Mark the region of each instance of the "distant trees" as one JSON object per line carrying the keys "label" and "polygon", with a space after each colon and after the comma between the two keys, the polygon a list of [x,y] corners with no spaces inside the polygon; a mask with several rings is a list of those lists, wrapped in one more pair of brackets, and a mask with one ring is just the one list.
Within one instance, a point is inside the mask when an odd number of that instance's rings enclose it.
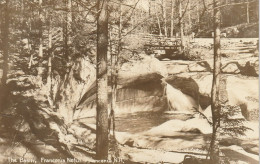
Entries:
{"label": "distant trees", "polygon": [[258,13],[259,1],[255,0],[242,0],[238,1],[225,1],[221,8],[221,16],[222,14],[221,26],[224,27],[233,26],[238,24],[249,23],[258,22]]}

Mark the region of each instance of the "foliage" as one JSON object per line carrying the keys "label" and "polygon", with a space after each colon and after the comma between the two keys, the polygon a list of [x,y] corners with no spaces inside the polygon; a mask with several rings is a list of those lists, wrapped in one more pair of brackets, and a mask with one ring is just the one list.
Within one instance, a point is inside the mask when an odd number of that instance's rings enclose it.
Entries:
{"label": "foliage", "polygon": [[224,105],[226,106],[222,106],[220,117],[221,119],[221,134],[224,135],[228,135],[234,137],[241,135],[245,135],[245,132],[248,130],[253,130],[249,128],[245,126],[244,127],[244,122],[246,121],[241,114],[241,108],[238,106]]}

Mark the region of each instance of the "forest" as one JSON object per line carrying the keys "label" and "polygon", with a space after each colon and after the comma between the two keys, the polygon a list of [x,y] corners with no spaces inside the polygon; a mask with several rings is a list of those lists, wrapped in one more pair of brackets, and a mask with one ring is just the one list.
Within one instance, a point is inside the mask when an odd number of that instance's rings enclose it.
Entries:
{"label": "forest", "polygon": [[0,0],[0,163],[143,163],[213,164],[259,164],[259,131],[258,127],[259,105],[259,78],[259,0],[253,0],[53,0]]}

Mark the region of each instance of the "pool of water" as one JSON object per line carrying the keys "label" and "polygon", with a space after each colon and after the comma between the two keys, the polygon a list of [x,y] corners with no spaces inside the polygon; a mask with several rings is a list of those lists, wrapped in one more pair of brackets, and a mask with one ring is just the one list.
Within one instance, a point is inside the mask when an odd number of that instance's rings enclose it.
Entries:
{"label": "pool of water", "polygon": [[186,120],[192,117],[190,114],[174,113],[162,113],[140,112],[142,113],[128,114],[127,114],[121,117],[118,117],[114,120],[116,120],[116,130],[118,131],[125,132],[129,132],[133,133],[145,131],[157,126],[158,126],[167,121],[174,119],[182,120]]}
{"label": "pool of water", "polygon": [[[115,121],[116,131],[125,132],[136,133],[145,131],[162,124],[167,121],[174,119],[181,120],[186,120],[191,118],[192,116],[191,114],[179,113],[165,113],[159,112],[161,113],[153,112],[138,112],[140,113],[129,114],[125,114],[115,118]],[[96,122],[95,117],[90,117],[92,118],[84,118],[84,123],[90,123],[95,124]]]}

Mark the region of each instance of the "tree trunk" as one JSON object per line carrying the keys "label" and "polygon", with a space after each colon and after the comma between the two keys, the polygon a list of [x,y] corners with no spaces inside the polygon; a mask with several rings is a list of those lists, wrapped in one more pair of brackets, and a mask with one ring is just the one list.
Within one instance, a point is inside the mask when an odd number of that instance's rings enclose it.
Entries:
{"label": "tree trunk", "polygon": [[96,99],[97,109],[96,130],[97,128],[96,137],[96,151],[97,159],[107,159],[108,155],[108,108],[107,103],[108,99],[107,88],[107,60],[108,38],[108,1],[106,0],[98,0],[97,6],[98,8],[99,14],[97,22],[97,77],[96,81],[97,87],[97,95]]}
{"label": "tree trunk", "polygon": [[[32,51],[32,46],[31,35],[29,35],[28,40],[28,51],[30,55],[28,67],[30,70],[33,63],[33,57],[34,55]],[[29,28],[29,33],[31,33],[32,29],[32,17],[31,16],[33,12],[32,11],[32,7],[30,7],[30,15],[28,19],[30,20],[28,20]]]}
{"label": "tree trunk", "polygon": [[171,0],[171,26],[170,37],[173,37],[173,32],[174,22],[173,18],[174,20],[174,0]]}
{"label": "tree trunk", "polygon": [[191,4],[190,0],[188,2],[188,16],[189,30],[190,34],[191,32],[192,25],[191,18],[191,7],[190,2]]}
{"label": "tree trunk", "polygon": [[211,105],[212,115],[213,127],[212,125],[213,131],[210,146],[210,154],[211,160],[215,163],[219,163],[219,142],[218,142],[220,130],[220,109],[221,111],[220,97],[219,95],[220,91],[221,65],[220,41],[220,17],[221,13],[219,8],[215,8],[219,5],[219,0],[215,0],[213,1],[214,5],[214,53],[214,63],[213,78],[211,96]]}
{"label": "tree trunk", "polygon": [[149,0],[149,18],[151,15],[151,0]]}
{"label": "tree trunk", "polygon": [[247,19],[247,23],[250,23],[250,19],[249,8],[249,4],[248,0],[247,0],[246,7],[246,13]]}
{"label": "tree trunk", "polygon": [[255,12],[256,10],[256,17],[258,21],[259,19],[259,2],[257,1],[255,6],[256,8]]}
{"label": "tree trunk", "polygon": [[66,68],[67,66],[66,70],[67,74],[69,72],[70,60],[69,49],[69,45],[71,41],[70,34],[71,36],[71,28],[72,16],[71,7],[72,9],[72,4],[71,0],[65,0],[65,3],[67,11],[65,16],[65,20],[63,29],[64,41],[64,54],[66,62]]}
{"label": "tree trunk", "polygon": [[156,14],[157,20],[159,31],[159,35],[162,35],[161,25],[160,24],[160,20],[157,12],[155,12]]}
{"label": "tree trunk", "polygon": [[[33,63],[33,54],[32,49],[32,45],[31,41],[32,43],[30,36],[28,38],[28,51],[30,55],[28,67],[30,70]],[[29,32],[31,32],[31,18],[29,18]]]}
{"label": "tree trunk", "polygon": [[69,53],[69,45],[71,41],[71,33],[72,29],[71,31],[72,16],[72,2],[71,0],[67,0],[67,9],[66,22],[67,20],[66,25],[66,38],[67,36],[66,43],[66,56],[68,60],[70,58]]}
{"label": "tree trunk", "polygon": [[163,4],[162,5],[163,11],[164,25],[164,33],[166,37],[168,36],[167,33],[167,23],[166,10],[166,2],[168,1],[162,0]]}
{"label": "tree trunk", "polygon": [[9,14],[9,0],[5,0],[4,13],[4,20],[5,21],[1,22],[2,27],[1,30],[2,37],[3,55],[3,64],[2,66],[3,72],[1,80],[0,91],[0,110],[4,110],[6,104],[8,91],[6,84],[7,86],[8,65],[9,61],[8,62],[9,54],[9,19],[10,21]]}
{"label": "tree trunk", "polygon": [[39,62],[38,70],[38,74],[39,82],[42,82],[43,68],[43,63],[42,65],[43,59],[43,35],[42,24],[43,20],[42,7],[42,0],[39,0],[39,47],[38,51],[39,51],[38,53],[39,59],[38,63]]}
{"label": "tree trunk", "polygon": [[113,135],[115,136],[115,127],[114,112],[116,105],[116,100],[117,88],[117,84],[119,64],[119,57],[121,49],[122,31],[122,1],[120,0],[119,13],[119,21],[118,36],[118,40],[117,53],[112,55],[111,56],[111,105],[110,120],[110,126],[112,122]]}
{"label": "tree trunk", "polygon": [[8,11],[9,5],[9,0],[6,0],[5,6],[4,17],[4,23],[2,25],[2,35],[3,41],[2,39],[3,49],[3,72],[1,82],[3,87],[7,86],[6,85],[7,79],[8,69],[9,47],[9,9]]}
{"label": "tree trunk", "polygon": [[180,31],[181,44],[181,48],[183,51],[184,47],[184,39],[183,26],[182,11],[182,5],[181,0],[177,0],[179,1],[179,17]]}
{"label": "tree trunk", "polygon": [[199,4],[196,5],[197,16],[197,20],[198,28],[197,33],[201,32],[200,31],[200,17],[199,8]]}
{"label": "tree trunk", "polygon": [[47,81],[48,95],[48,99],[50,106],[53,106],[52,91],[52,25],[51,21],[53,20],[49,19],[50,25],[49,23],[48,38],[48,53],[49,51],[48,56],[48,66]]}

